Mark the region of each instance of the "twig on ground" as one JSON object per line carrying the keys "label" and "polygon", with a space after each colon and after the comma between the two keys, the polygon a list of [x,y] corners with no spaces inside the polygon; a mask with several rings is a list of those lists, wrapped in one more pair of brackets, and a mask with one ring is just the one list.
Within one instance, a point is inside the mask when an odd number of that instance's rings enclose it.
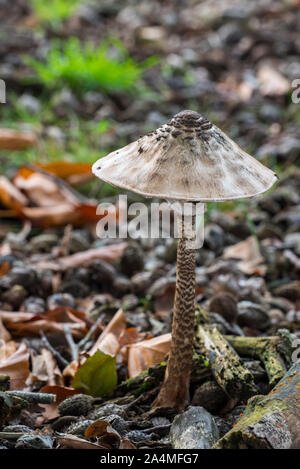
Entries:
{"label": "twig on ground", "polygon": [[65,367],[69,365],[69,362],[56,350],[54,348],[50,343],[47,338],[43,331],[41,331],[41,334],[40,334],[44,345],[53,355],[62,366]]}
{"label": "twig on ground", "polygon": [[16,397],[26,400],[31,403],[35,403],[50,404],[56,401],[56,396],[55,394],[43,393],[30,392],[13,390],[11,391],[6,391],[5,394],[9,396]]}
{"label": "twig on ground", "polygon": [[70,328],[68,324],[65,324],[64,327],[64,333],[71,352],[72,358],[72,360],[77,360],[78,358],[78,347],[74,341]]}

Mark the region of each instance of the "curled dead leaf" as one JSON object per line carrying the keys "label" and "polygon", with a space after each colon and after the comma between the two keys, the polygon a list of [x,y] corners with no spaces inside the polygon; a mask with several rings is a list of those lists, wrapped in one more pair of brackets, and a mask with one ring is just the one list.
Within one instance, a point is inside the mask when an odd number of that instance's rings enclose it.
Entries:
{"label": "curled dead leaf", "polygon": [[94,438],[101,436],[109,430],[106,429],[111,429],[110,425],[107,421],[103,420],[96,420],[96,421],[89,425],[85,431],[84,436],[89,439]]}
{"label": "curled dead leaf", "polygon": [[57,385],[45,385],[40,390],[41,393],[48,393],[56,395],[56,400],[53,404],[39,405],[44,408],[43,416],[47,419],[53,419],[59,416],[58,405],[64,400],[76,394],[80,393],[80,391],[68,387]]}
{"label": "curled dead leaf", "polygon": [[11,150],[23,150],[32,147],[36,142],[36,135],[32,132],[29,131],[25,132],[17,131],[19,130],[0,128],[0,149]]}
{"label": "curled dead leaf", "polygon": [[88,176],[88,180],[94,177],[91,170],[92,165],[85,163],[79,163],[64,161],[58,161],[45,164],[38,164],[37,166],[44,170],[57,176],[69,182],[76,180],[76,176],[78,177],[77,182],[82,182],[82,180],[86,181]]}
{"label": "curled dead leaf", "polygon": [[107,447],[106,446],[102,446],[99,444],[90,442],[81,438],[71,435],[58,435],[56,438],[60,448],[65,449],[92,449],[96,450],[103,449],[107,449]]}
{"label": "curled dead leaf", "polygon": [[63,384],[62,375],[52,354],[48,349],[42,349],[40,354],[36,355],[31,353],[31,358],[32,370],[30,375],[26,383],[32,385],[36,382],[43,383],[50,385],[56,385]]}
{"label": "curled dead leaf", "polygon": [[137,449],[135,445],[128,439],[124,438],[125,439],[121,439],[119,447],[119,449]]}
{"label": "curled dead leaf", "polygon": [[22,208],[28,204],[28,200],[17,187],[12,184],[9,179],[4,176],[0,176],[0,203],[5,207],[9,209],[16,210],[14,211],[19,212]]}
{"label": "curled dead leaf", "polygon": [[128,243],[117,243],[101,247],[84,251],[71,255],[60,258],[55,261],[45,261],[34,264],[34,267],[39,270],[49,269],[55,271],[64,271],[69,269],[88,265],[97,260],[103,260],[107,262],[112,263],[119,259],[126,248]]}
{"label": "curled dead leaf", "polygon": [[122,309],[119,309],[96,341],[92,348],[89,352],[91,356],[98,350],[111,355],[116,356],[120,348],[120,340],[121,334],[125,332],[126,326],[126,318],[124,314]]}
{"label": "curled dead leaf", "polygon": [[[21,343],[17,349],[7,357],[1,360],[0,367],[0,374],[5,374],[10,376],[10,390],[22,390],[24,387],[30,373],[29,362],[29,353],[25,345],[26,344]],[[9,343],[3,345],[0,350],[0,354],[2,348],[9,347]],[[13,348],[14,350],[15,343]]]}
{"label": "curled dead leaf", "polygon": [[10,334],[3,324],[1,317],[0,320],[0,340],[6,342],[7,342],[11,339],[11,335]]}
{"label": "curled dead leaf", "polygon": [[32,313],[20,312],[12,312],[0,311],[0,318],[7,329],[15,336],[38,335],[39,337],[41,330],[45,333],[53,332],[64,333],[64,324],[68,324],[74,337],[78,339],[82,338],[87,332],[92,323],[85,313],[63,306],[50,311],[47,311],[41,315],[37,315]]}
{"label": "curled dead leaf", "polygon": [[140,342],[129,346],[128,363],[128,369],[129,377],[134,377],[138,375],[145,370],[146,370],[151,366],[155,365],[163,361],[166,355],[169,351],[171,342],[171,334],[164,334],[164,335]]}
{"label": "curled dead leaf", "polygon": [[251,235],[247,239],[232,246],[225,248],[223,256],[224,259],[239,259],[240,261],[237,265],[240,270],[244,273],[249,275],[253,274],[264,275],[266,271],[266,266],[263,264],[264,260],[260,253],[259,245],[257,239]]}

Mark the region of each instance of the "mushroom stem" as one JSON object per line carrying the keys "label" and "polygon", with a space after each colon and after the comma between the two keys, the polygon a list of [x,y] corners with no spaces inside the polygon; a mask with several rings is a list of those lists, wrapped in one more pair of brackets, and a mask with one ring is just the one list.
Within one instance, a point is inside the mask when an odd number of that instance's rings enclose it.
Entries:
{"label": "mushroom stem", "polygon": [[190,248],[189,243],[191,239],[190,234],[194,232],[195,220],[195,216],[185,217],[182,218],[178,216],[178,222],[182,222],[181,227],[182,231],[181,236],[178,240],[177,258],[176,286],[172,330],[172,341],[164,381],[160,391],[152,406],[173,407],[181,411],[189,403],[189,388],[193,354],[194,321],[195,315],[195,250]]}

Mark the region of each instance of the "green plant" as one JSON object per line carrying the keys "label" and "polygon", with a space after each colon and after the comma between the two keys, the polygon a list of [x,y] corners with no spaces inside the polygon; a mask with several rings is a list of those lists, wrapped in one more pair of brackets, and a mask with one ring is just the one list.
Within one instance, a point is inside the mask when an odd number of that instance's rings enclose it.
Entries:
{"label": "green plant", "polygon": [[31,0],[31,4],[35,15],[39,21],[53,25],[51,26],[56,26],[64,20],[73,14],[78,5],[81,3],[81,0],[53,0],[50,2],[43,0]]}
{"label": "green plant", "polygon": [[53,41],[45,62],[41,62],[30,57],[26,57],[26,63],[34,69],[40,82],[50,89],[58,88],[66,85],[78,92],[78,93],[87,91],[100,90],[108,93],[120,91],[130,91],[137,90],[143,73],[146,69],[152,66],[156,63],[156,59],[152,57],[140,63],[131,58],[123,44],[118,39],[112,38],[104,40],[100,45],[95,46],[90,42],[81,44],[77,38],[71,37],[62,43],[58,41]]}

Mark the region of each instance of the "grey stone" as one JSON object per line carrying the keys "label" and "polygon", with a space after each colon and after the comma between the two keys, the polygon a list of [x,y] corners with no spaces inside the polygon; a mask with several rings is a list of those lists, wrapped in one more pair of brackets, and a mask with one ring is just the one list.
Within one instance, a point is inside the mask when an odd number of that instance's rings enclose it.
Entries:
{"label": "grey stone", "polygon": [[270,319],[264,307],[258,304],[248,301],[242,301],[238,303],[238,317],[237,321],[240,326],[244,328],[244,326],[260,330],[264,330],[268,328],[271,324]]}
{"label": "grey stone", "polygon": [[173,448],[178,449],[208,449],[219,439],[219,432],[214,419],[211,414],[202,407],[191,407],[183,413],[176,416],[172,424],[170,435]]}
{"label": "grey stone", "polygon": [[72,308],[76,308],[76,302],[73,296],[67,293],[56,293],[48,297],[47,302],[47,306],[50,310],[62,306],[68,306]]}
{"label": "grey stone", "polygon": [[17,424],[19,425],[9,425],[5,426],[2,430],[3,432],[16,433],[29,433],[33,432],[33,429],[25,425],[21,425]]}
{"label": "grey stone", "polygon": [[41,108],[40,101],[32,95],[24,93],[20,98],[19,97],[18,103],[24,110],[30,114],[36,114],[39,112]]}
{"label": "grey stone", "polygon": [[90,413],[89,417],[93,419],[101,419],[112,415],[117,416],[124,418],[126,415],[126,407],[111,403],[102,406],[95,409]]}
{"label": "grey stone", "polygon": [[300,232],[296,232],[294,233],[290,233],[285,236],[284,240],[288,245],[292,247],[292,248],[299,257],[300,255]]}
{"label": "grey stone", "polygon": [[193,397],[192,404],[195,406],[203,406],[207,411],[212,412],[216,412],[226,405],[225,404],[228,398],[224,392],[218,384],[214,381],[206,381],[199,386],[196,390]]}
{"label": "grey stone", "polygon": [[87,233],[82,230],[75,230],[77,231],[72,231],[70,235],[69,248],[71,253],[74,253],[86,250],[88,250],[90,246],[90,242],[88,238]]}
{"label": "grey stone", "polygon": [[24,435],[18,439],[15,448],[18,449],[52,449],[53,447],[53,443],[52,439],[50,435],[34,434],[27,434],[25,435]]}
{"label": "grey stone", "polygon": [[92,409],[93,397],[88,395],[81,394],[77,394],[66,399],[59,404],[58,408],[60,416],[82,416],[80,415],[86,416]]}
{"label": "grey stone", "polygon": [[31,245],[34,250],[41,251],[50,252],[53,247],[57,246],[58,242],[58,238],[57,235],[50,233],[46,233],[33,237],[31,240]]}
{"label": "grey stone", "polygon": [[66,433],[79,436],[84,436],[85,431],[94,421],[90,419],[86,419],[88,420],[81,420],[77,422],[73,422],[68,428],[66,431]]}
{"label": "grey stone", "polygon": [[27,312],[37,314],[41,314],[45,312],[46,308],[44,299],[38,297],[30,296],[23,302],[22,309]]}

